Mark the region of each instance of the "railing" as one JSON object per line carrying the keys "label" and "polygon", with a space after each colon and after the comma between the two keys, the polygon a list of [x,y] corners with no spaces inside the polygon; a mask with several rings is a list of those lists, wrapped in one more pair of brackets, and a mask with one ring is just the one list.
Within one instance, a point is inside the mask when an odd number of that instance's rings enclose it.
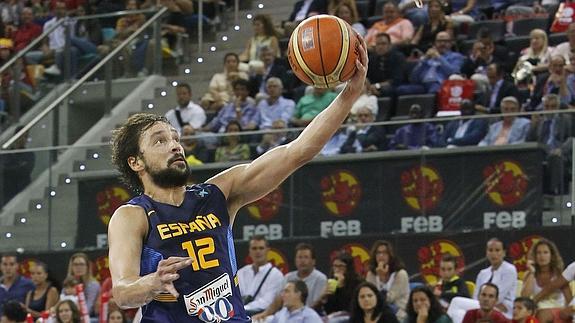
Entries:
{"label": "railing", "polygon": [[[252,214],[266,217],[273,210],[280,210],[284,239],[335,233],[324,227],[322,232],[301,227],[299,217],[313,218],[322,214],[348,214],[345,219],[373,219],[374,223],[364,224],[364,234],[434,231],[440,225],[443,232],[463,232],[497,228],[535,229],[539,226],[568,226],[573,224],[573,157],[572,140],[563,137],[566,150],[553,161],[543,145],[535,143],[486,147],[471,146],[454,148],[434,147],[422,149],[352,153],[320,157],[288,179],[280,188],[281,192],[249,208],[243,208],[235,226],[237,239],[261,224]],[[102,247],[105,243],[105,224],[117,206],[131,196],[132,192],[119,182],[118,174],[110,164],[110,147],[106,142],[88,145],[0,151],[2,175],[9,178],[2,178],[2,188],[10,188],[15,181],[10,178],[18,172],[8,168],[18,163],[9,161],[35,159],[35,166],[30,171],[32,185],[22,188],[22,193],[3,203],[10,205],[29,205],[11,219],[0,217],[0,245],[7,249],[59,249],[72,247]],[[294,138],[301,132],[299,128],[224,134],[203,134],[182,137],[182,143],[187,145],[196,140],[206,147],[207,154],[226,156],[226,151],[218,148],[240,136],[246,144],[249,155],[241,160],[212,162],[191,166],[193,182],[201,182],[230,166],[257,157],[265,136]],[[497,118],[493,116],[470,116],[459,118],[437,118],[369,123],[373,126],[384,125],[390,141],[395,129],[410,123],[433,123],[436,129],[444,128],[447,122],[462,119]],[[569,110],[508,114],[504,116],[525,116],[530,114],[571,116]],[[53,157],[65,151],[73,159],[57,162]],[[343,135],[352,130],[358,124],[342,126]],[[356,206],[345,204],[357,198],[359,202]],[[46,170],[50,173],[46,180],[40,177]],[[559,182],[548,183],[552,179]]]}

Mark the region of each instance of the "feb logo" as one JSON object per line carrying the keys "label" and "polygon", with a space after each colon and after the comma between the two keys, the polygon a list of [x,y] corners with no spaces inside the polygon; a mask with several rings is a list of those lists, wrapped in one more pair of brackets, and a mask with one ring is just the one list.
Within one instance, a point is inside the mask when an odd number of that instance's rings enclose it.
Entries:
{"label": "feb logo", "polygon": [[109,276],[110,278],[109,264],[109,260],[107,255],[103,255],[95,259],[93,269],[94,267],[94,275],[97,280],[102,284]]}
{"label": "feb logo", "polygon": [[462,252],[458,245],[454,242],[449,240],[445,240],[436,240],[427,245],[420,248],[417,253],[417,256],[420,268],[420,273],[426,282],[431,285],[435,285],[440,278],[440,262],[444,254],[450,254],[456,258],[456,272],[461,272],[465,265],[464,257]]}
{"label": "feb logo", "polygon": [[463,87],[461,86],[452,86],[450,90],[451,97],[456,98],[458,98],[462,96],[463,92]]}
{"label": "feb logo", "polygon": [[535,243],[541,239],[541,237],[537,235],[532,235],[515,242],[511,243],[508,248],[508,254],[516,268],[518,275],[518,279],[522,280],[527,270],[527,265],[528,255],[529,251]]}
{"label": "feb logo", "polygon": [[352,244],[347,244],[340,248],[331,252],[330,257],[331,263],[337,257],[338,253],[343,251],[350,255],[353,259],[354,268],[352,269],[357,273],[363,278],[369,269],[369,262],[370,258],[369,251],[363,245],[355,243],[350,243]]}
{"label": "feb logo", "polygon": [[433,209],[439,202],[444,191],[444,183],[437,170],[432,167],[426,166],[417,166],[401,173],[401,180],[402,194],[406,203],[412,208],[417,211]]}
{"label": "feb logo", "polygon": [[130,196],[129,192],[124,188],[120,186],[109,186],[104,189],[96,194],[96,198],[98,205],[98,215],[101,221],[107,226],[109,222],[112,215],[116,209],[129,200]]}
{"label": "feb logo", "polygon": [[[286,256],[279,250],[274,248],[270,247],[268,252],[267,255],[267,260],[269,261],[276,267],[285,275],[289,272],[289,267]],[[253,263],[253,261],[249,255],[245,258],[245,264],[249,264]]]}
{"label": "feb logo", "polygon": [[37,259],[31,258],[27,258],[20,261],[19,272],[20,275],[30,279],[31,276],[31,271],[32,269],[38,261]]}
{"label": "feb logo", "polygon": [[507,160],[496,163],[488,166],[484,169],[483,173],[486,193],[492,202],[499,206],[509,207],[515,205],[521,201],[525,194],[528,184],[528,178],[519,163]]}
{"label": "feb logo", "polygon": [[283,201],[283,192],[280,187],[279,187],[274,190],[259,200],[252,203],[247,206],[248,211],[251,217],[257,220],[267,221],[273,218],[278,212]]}
{"label": "feb logo", "polygon": [[355,175],[346,170],[338,170],[322,178],[320,184],[323,204],[329,212],[336,216],[346,216],[352,213],[352,212],[359,203],[361,196],[361,186],[359,181]]}

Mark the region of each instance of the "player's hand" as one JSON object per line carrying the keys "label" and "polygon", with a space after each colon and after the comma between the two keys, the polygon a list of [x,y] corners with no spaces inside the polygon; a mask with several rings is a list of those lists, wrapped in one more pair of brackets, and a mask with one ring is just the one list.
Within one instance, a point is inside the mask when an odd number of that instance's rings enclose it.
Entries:
{"label": "player's hand", "polygon": [[161,260],[158,265],[156,273],[157,283],[158,288],[157,289],[158,292],[168,292],[177,298],[179,294],[172,283],[179,278],[179,274],[177,273],[179,270],[189,266],[192,264],[192,259],[188,257],[169,257],[169,258]]}
{"label": "player's hand", "polygon": [[362,36],[358,36],[361,41],[359,48],[359,56],[355,63],[356,65],[356,70],[353,76],[348,82],[344,91],[348,93],[356,98],[360,96],[363,91],[366,77],[367,73],[368,64],[367,45]]}

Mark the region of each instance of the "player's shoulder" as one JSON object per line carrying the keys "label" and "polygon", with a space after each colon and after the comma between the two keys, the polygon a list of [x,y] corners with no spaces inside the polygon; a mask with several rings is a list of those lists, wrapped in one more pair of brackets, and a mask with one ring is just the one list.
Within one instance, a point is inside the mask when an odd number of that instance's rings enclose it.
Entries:
{"label": "player's shoulder", "polygon": [[124,204],[117,209],[112,216],[110,223],[114,223],[122,221],[138,221],[140,218],[145,220],[146,213],[144,207],[140,205],[136,204]]}

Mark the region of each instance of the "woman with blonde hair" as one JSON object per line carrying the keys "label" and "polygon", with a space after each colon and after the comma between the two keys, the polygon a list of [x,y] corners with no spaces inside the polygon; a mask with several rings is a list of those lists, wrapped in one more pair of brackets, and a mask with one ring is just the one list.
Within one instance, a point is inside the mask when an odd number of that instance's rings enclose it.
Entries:
{"label": "woman with blonde hair", "polygon": [[[564,268],[564,264],[560,254],[556,246],[552,241],[542,238],[533,245],[528,254],[528,260],[527,265],[528,269],[523,278],[523,287],[521,292],[521,296],[531,298],[542,290],[542,287],[547,285],[556,278],[561,276]],[[556,291],[538,303],[537,318],[541,323],[561,322],[560,313],[561,309],[571,301],[572,295],[568,285]]]}
{"label": "woman with blonde hair", "polygon": [[68,266],[68,276],[73,277],[83,284],[87,307],[90,314],[98,313],[94,305],[100,291],[100,285],[92,275],[92,271],[91,262],[88,256],[84,253],[75,253],[70,258]]}
{"label": "woman with blonde hair", "polygon": [[542,72],[547,70],[551,57],[552,49],[548,45],[548,40],[547,33],[541,29],[533,29],[530,34],[530,46],[522,50],[520,58],[519,58],[514,70],[514,76],[516,71],[522,68],[526,62],[532,66],[531,71],[534,73]]}
{"label": "woman with blonde hair", "polygon": [[258,14],[253,19],[252,25],[254,35],[249,39],[245,49],[240,56],[240,60],[243,62],[260,61],[260,49],[263,47],[269,47],[274,53],[276,57],[280,57],[279,43],[277,33],[273,24],[272,18],[268,15],[262,14]]}

